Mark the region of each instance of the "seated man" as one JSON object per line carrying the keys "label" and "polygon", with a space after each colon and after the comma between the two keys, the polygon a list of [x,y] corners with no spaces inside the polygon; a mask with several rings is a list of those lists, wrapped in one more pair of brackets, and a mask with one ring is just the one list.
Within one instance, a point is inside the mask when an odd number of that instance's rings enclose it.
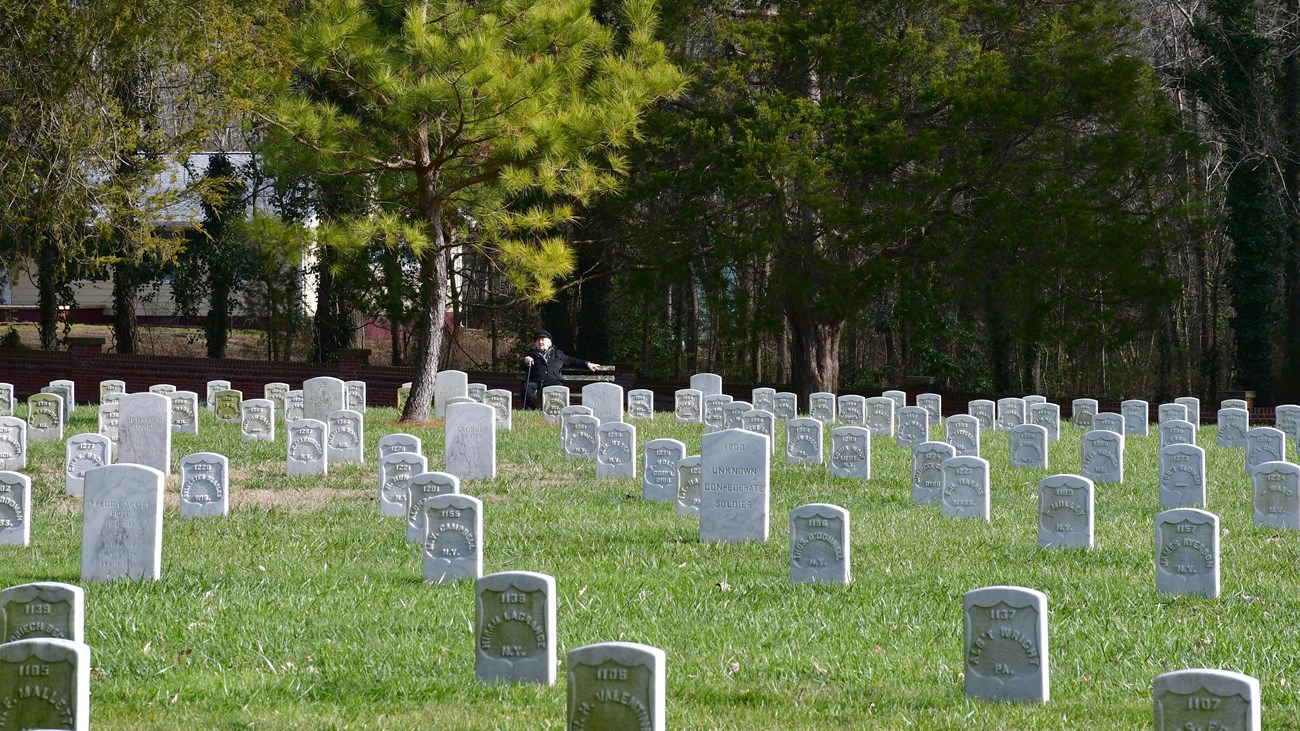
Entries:
{"label": "seated man", "polygon": [[565,367],[585,367],[592,371],[602,368],[599,364],[567,355],[553,346],[549,332],[544,330],[540,330],[535,333],[534,347],[528,351],[522,360],[523,367],[527,370],[525,377],[523,396],[524,409],[536,409],[541,407],[541,389],[547,386],[563,385],[564,381],[561,370]]}

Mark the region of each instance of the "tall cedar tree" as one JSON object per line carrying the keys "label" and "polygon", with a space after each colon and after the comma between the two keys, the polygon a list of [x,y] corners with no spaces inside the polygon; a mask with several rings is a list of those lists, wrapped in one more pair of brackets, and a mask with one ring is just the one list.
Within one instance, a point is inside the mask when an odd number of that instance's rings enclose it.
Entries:
{"label": "tall cedar tree", "polygon": [[[419,257],[418,289],[421,315],[412,390],[402,420],[425,421],[429,418],[449,297],[448,258],[451,247],[478,243],[496,246],[516,288],[539,302],[552,295],[554,280],[571,272],[574,260],[567,244],[551,232],[576,218],[575,206],[616,188],[626,168],[621,150],[634,140],[645,107],[677,92],[684,80],[655,39],[656,8],[650,0],[626,0],[618,32],[593,18],[590,0],[486,0],[479,2],[321,0],[307,3],[292,39],[298,55],[298,82],[278,88],[279,101],[270,119],[289,140],[307,149],[319,175],[364,175],[390,198],[394,214],[419,223],[420,240],[408,240]],[[521,210],[511,204],[526,194],[535,202]]]}

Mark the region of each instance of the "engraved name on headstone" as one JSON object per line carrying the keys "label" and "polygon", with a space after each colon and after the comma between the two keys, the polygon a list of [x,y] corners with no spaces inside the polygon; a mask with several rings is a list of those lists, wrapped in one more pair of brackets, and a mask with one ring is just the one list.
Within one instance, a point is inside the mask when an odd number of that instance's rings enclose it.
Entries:
{"label": "engraved name on headstone", "polygon": [[367,389],[365,381],[359,380],[350,380],[345,383],[345,409],[364,414],[367,410]]}
{"label": "engraved name on headstone", "polygon": [[11,416],[0,416],[0,469],[15,471],[25,469],[27,462],[26,458],[27,448],[27,423],[19,418]]}
{"label": "engraved name on headstone", "polygon": [[997,430],[1006,431],[1013,427],[1026,422],[1027,406],[1022,398],[1006,397],[997,400]]}
{"label": "engraved name on headstone", "polygon": [[706,394],[702,400],[704,431],[708,433],[723,430],[725,422],[725,416],[724,407],[734,399],[728,394]]}
{"label": "engraved name on headstone", "polygon": [[65,447],[65,490],[67,495],[80,496],[84,494],[84,477],[88,471],[112,463],[112,443],[108,438],[96,433],[85,433],[72,436],[67,441]]}
{"label": "engraved name on headstone", "polygon": [[216,421],[222,423],[238,423],[240,416],[243,397],[242,391],[230,389],[219,391],[214,395],[215,403],[213,411]]}
{"label": "engraved name on headstone", "polygon": [[654,392],[648,389],[633,389],[627,393],[627,418],[638,420],[651,420],[654,416]]}
{"label": "engraved name on headstone", "polygon": [[947,418],[945,422],[945,441],[953,447],[955,451],[954,456],[980,456],[981,427],[979,419],[973,416],[964,414],[957,414]]}
{"label": "engraved name on headstone", "polygon": [[541,408],[544,421],[553,424],[560,423],[560,414],[562,409],[570,406],[570,392],[568,386],[547,386],[542,388],[542,399]]}
{"label": "engraved name on headstone", "polygon": [[979,422],[980,427],[982,431],[990,431],[996,429],[996,403],[987,399],[977,399],[968,402],[968,414],[976,418]]}
{"label": "engraved name on headstone", "polygon": [[1170,420],[1159,424],[1158,428],[1161,448],[1178,444],[1195,444],[1197,430],[1190,422],[1179,420]]}
{"label": "engraved name on headstone", "polygon": [[617,384],[606,382],[592,382],[582,387],[582,404],[592,409],[592,414],[602,423],[623,422],[624,389]]}
{"label": "engraved name on headstone", "polygon": [[119,403],[119,433],[117,455],[118,462],[122,463],[146,465],[166,474],[171,473],[171,400],[168,395],[157,393],[135,393],[123,395]]}
{"label": "engraved name on headstone", "polygon": [[755,409],[762,410],[774,413],[774,400],[776,393],[775,389],[768,387],[759,387],[751,390],[751,401]]}
{"label": "engraved name on headstone", "polygon": [[276,427],[276,407],[274,401],[265,398],[244,400],[241,405],[240,435],[242,441],[252,441],[271,442],[275,441]]}
{"label": "engraved name on headstone", "polygon": [[485,392],[480,402],[493,408],[495,416],[494,427],[500,431],[511,431],[513,424],[513,393],[506,389],[490,389]]}
{"label": "engraved name on headstone", "polygon": [[1050,442],[1059,442],[1060,416],[1060,409],[1058,405],[1046,402],[1029,405],[1028,423],[1044,427],[1047,431],[1047,437]]}
{"label": "engraved name on headstone", "polygon": [[1244,409],[1221,409],[1218,413],[1218,447],[1246,447],[1246,433],[1249,429],[1249,413]]}
{"label": "engraved name on headstone", "polygon": [[1097,400],[1089,398],[1081,398],[1072,400],[1072,422],[1075,426],[1087,431],[1095,430],[1093,419],[1099,410]]}
{"label": "engraved name on headstone", "polygon": [[1123,482],[1125,439],[1123,435],[1109,430],[1094,430],[1083,435],[1081,439],[1081,475],[1097,483],[1119,484]]}
{"label": "engraved name on headstone", "polygon": [[52,393],[39,393],[28,397],[27,439],[32,442],[45,441],[59,441],[63,439],[63,400],[60,395]]}
{"label": "engraved name on headstone", "polygon": [[361,462],[364,458],[364,416],[360,412],[344,409],[330,412],[328,418],[327,460],[331,463]]}
{"label": "engraved name on headstone", "polygon": [[1147,401],[1136,399],[1122,401],[1120,413],[1123,417],[1124,423],[1123,427],[1125,436],[1147,436],[1149,432],[1149,405]]}
{"label": "engraved name on headstone", "polygon": [[810,418],[818,420],[825,424],[833,423],[835,419],[836,395],[828,392],[816,392],[809,395],[809,410]]}
{"label": "engraved name on headstone", "polygon": [[1246,434],[1245,459],[1246,474],[1250,474],[1254,468],[1266,462],[1285,460],[1285,435],[1281,430],[1271,427],[1257,427],[1248,430]]}
{"label": "engraved name on headstone", "polygon": [[58,582],[36,582],[9,587],[0,591],[0,643],[39,638],[60,639],[84,643],[85,593],[82,587]]}
{"label": "engraved name on headstone", "polygon": [[739,428],[764,435],[769,437],[769,444],[775,454],[776,442],[776,416],[771,412],[766,410],[750,409],[742,414]]}
{"label": "engraved name on headstone", "polygon": [[911,447],[929,441],[929,414],[925,409],[918,406],[908,406],[897,410],[895,417],[895,434],[896,444],[901,447]]}
{"label": "engraved name on headstone", "polygon": [[288,476],[307,475],[324,475],[328,473],[328,462],[326,448],[328,437],[328,422],[305,418],[292,421],[286,423],[286,446],[287,472]]}
{"label": "engraved name on headstone", "polygon": [[319,376],[304,381],[302,385],[302,418],[327,422],[329,413],[346,409],[346,383],[340,379],[328,376]]}
{"label": "engraved name on headstone", "polygon": [[74,731],[88,731],[90,721],[90,647],[84,643],[52,638],[35,638],[0,644],[0,729],[70,729]]}
{"label": "engraved name on headstone", "polygon": [[219,391],[231,389],[232,385],[228,380],[215,379],[207,381],[204,402],[209,412],[213,411],[215,406],[215,396]]}
{"label": "engraved name on headstone", "polygon": [[[591,409],[580,404],[563,408],[560,412],[560,444],[568,457],[580,456],[584,458],[594,458],[595,442],[595,435],[594,426],[590,430],[591,444],[585,450],[583,444],[576,445],[581,454],[569,454],[568,446],[570,437],[569,422],[570,417],[579,415],[586,416],[592,416]],[[598,425],[598,419],[589,423]],[[589,431],[584,427],[583,432]]]}
{"label": "engraved name on headstone", "polygon": [[200,422],[198,396],[196,392],[179,390],[166,394],[170,399],[170,416],[171,430],[173,434],[198,434]]}
{"label": "engraved name on headstone", "polygon": [[734,400],[723,405],[723,429],[738,428],[743,428],[743,415],[753,409],[752,403],[744,401],[738,401]]}
{"label": "engraved name on headstone", "polygon": [[934,393],[923,393],[916,396],[916,405],[926,410],[929,415],[929,425],[936,426],[943,422],[942,409],[942,395]]}
{"label": "engraved name on headstone", "polygon": [[838,412],[838,420],[841,425],[865,427],[866,423],[866,398],[860,395],[850,395],[839,396],[837,404]]}
{"label": "engraved name on headstone", "polygon": [[1008,433],[1010,460],[1010,466],[1025,468],[1048,469],[1048,434],[1045,428],[1036,424],[1025,423],[1011,428]]}
{"label": "engraved name on headstone", "polygon": [[777,420],[782,421],[787,421],[798,417],[797,408],[798,402],[797,395],[791,392],[778,392],[773,397],[773,413]]}
{"label": "engraved name on headstone", "polygon": [[445,370],[436,373],[434,392],[435,418],[445,418],[447,406],[453,397],[468,397],[468,374],[459,370]]}
{"label": "engraved name on headstone", "polygon": [[703,396],[697,389],[678,389],[674,395],[674,415],[677,423],[701,423],[703,419],[703,409],[702,400]]}
{"label": "engraved name on headstone", "polygon": [[272,402],[275,406],[275,413],[277,417],[283,419],[285,412],[286,405],[285,400],[290,388],[287,383],[279,382],[272,382],[264,385],[263,390],[263,397]]}
{"label": "engraved name on headstone", "polygon": [[893,436],[895,425],[895,416],[896,404],[894,400],[884,396],[867,398],[865,402],[866,414],[866,426],[873,436]]}

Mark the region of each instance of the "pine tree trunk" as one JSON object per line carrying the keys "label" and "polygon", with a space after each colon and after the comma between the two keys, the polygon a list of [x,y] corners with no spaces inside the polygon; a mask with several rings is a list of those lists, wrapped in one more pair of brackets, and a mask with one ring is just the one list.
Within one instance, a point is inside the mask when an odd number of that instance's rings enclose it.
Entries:
{"label": "pine tree trunk", "polygon": [[121,260],[114,268],[113,287],[113,329],[116,351],[120,354],[132,354],[136,352],[137,329],[136,309],[137,273],[135,263]]}
{"label": "pine tree trunk", "polygon": [[821,391],[835,393],[838,389],[839,367],[839,348],[844,325],[844,320],[825,321],[797,306],[787,309],[791,326],[792,376],[793,386],[802,408],[806,408],[809,394]]}

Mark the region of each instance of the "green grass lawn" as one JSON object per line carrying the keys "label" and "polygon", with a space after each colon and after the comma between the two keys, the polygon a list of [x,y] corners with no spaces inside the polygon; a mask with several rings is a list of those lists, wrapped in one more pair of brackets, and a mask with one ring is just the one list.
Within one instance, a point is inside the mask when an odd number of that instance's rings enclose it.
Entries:
{"label": "green grass lawn", "polygon": [[[1094,551],[1040,550],[1036,534],[1036,482],[1045,475],[1079,471],[1079,431],[1065,426],[1050,455],[1051,470],[1009,469],[1006,434],[984,433],[982,455],[992,463],[992,521],[942,520],[938,508],[910,502],[910,450],[875,439],[872,481],[830,479],[827,466],[787,466],[779,449],[771,473],[771,538],[767,543],[700,544],[697,520],[677,516],[671,504],[643,502],[639,479],[595,480],[595,464],[564,459],[557,430],[530,412],[514,414],[514,431],[498,433],[498,479],[463,483],[462,491],[484,501],[484,572],[527,569],[556,578],[559,657],[578,645],[617,640],[654,645],[667,653],[667,724],[671,729],[1126,729],[1151,727],[1151,679],[1170,670],[1199,667],[1239,671],[1261,681],[1264,727],[1287,728],[1300,714],[1300,534],[1253,526],[1243,451],[1216,447],[1214,427],[1202,428],[1198,443],[1207,450],[1209,509],[1221,518],[1222,595],[1217,599],[1160,595],[1154,589],[1154,518],[1158,509],[1157,436],[1128,438],[1125,484],[1097,486]],[[241,444],[236,425],[216,424],[205,410],[199,436],[175,436],[172,457],[212,450],[230,457],[232,506],[228,518],[181,520],[175,508],[176,477],[169,478],[161,581],[86,585],[86,639],[92,649],[92,724],[96,728],[562,729],[565,721],[565,672],[555,686],[482,686],[474,680],[474,583],[423,584],[420,547],[404,541],[404,521],[378,516],[375,443],[382,434],[404,430],[422,437],[431,470],[443,468],[441,429],[398,427],[394,409],[371,409],[366,417],[367,464],[332,468],[328,478],[286,477],[282,429],[275,444]],[[974,702],[963,696],[961,607],[964,591],[1000,583],[1034,588],[1048,595],[1051,701],[1043,706]],[[79,582],[81,500],[63,495],[63,444],[32,443],[28,471],[34,482],[32,546],[0,549],[0,587],[35,581]],[[788,583],[788,511],[812,501],[838,504],[852,513],[852,583],[846,586]],[[677,437],[697,454],[701,430],[663,415],[637,424],[639,444],[656,437]],[[95,408],[82,406],[65,433],[94,431]]]}

